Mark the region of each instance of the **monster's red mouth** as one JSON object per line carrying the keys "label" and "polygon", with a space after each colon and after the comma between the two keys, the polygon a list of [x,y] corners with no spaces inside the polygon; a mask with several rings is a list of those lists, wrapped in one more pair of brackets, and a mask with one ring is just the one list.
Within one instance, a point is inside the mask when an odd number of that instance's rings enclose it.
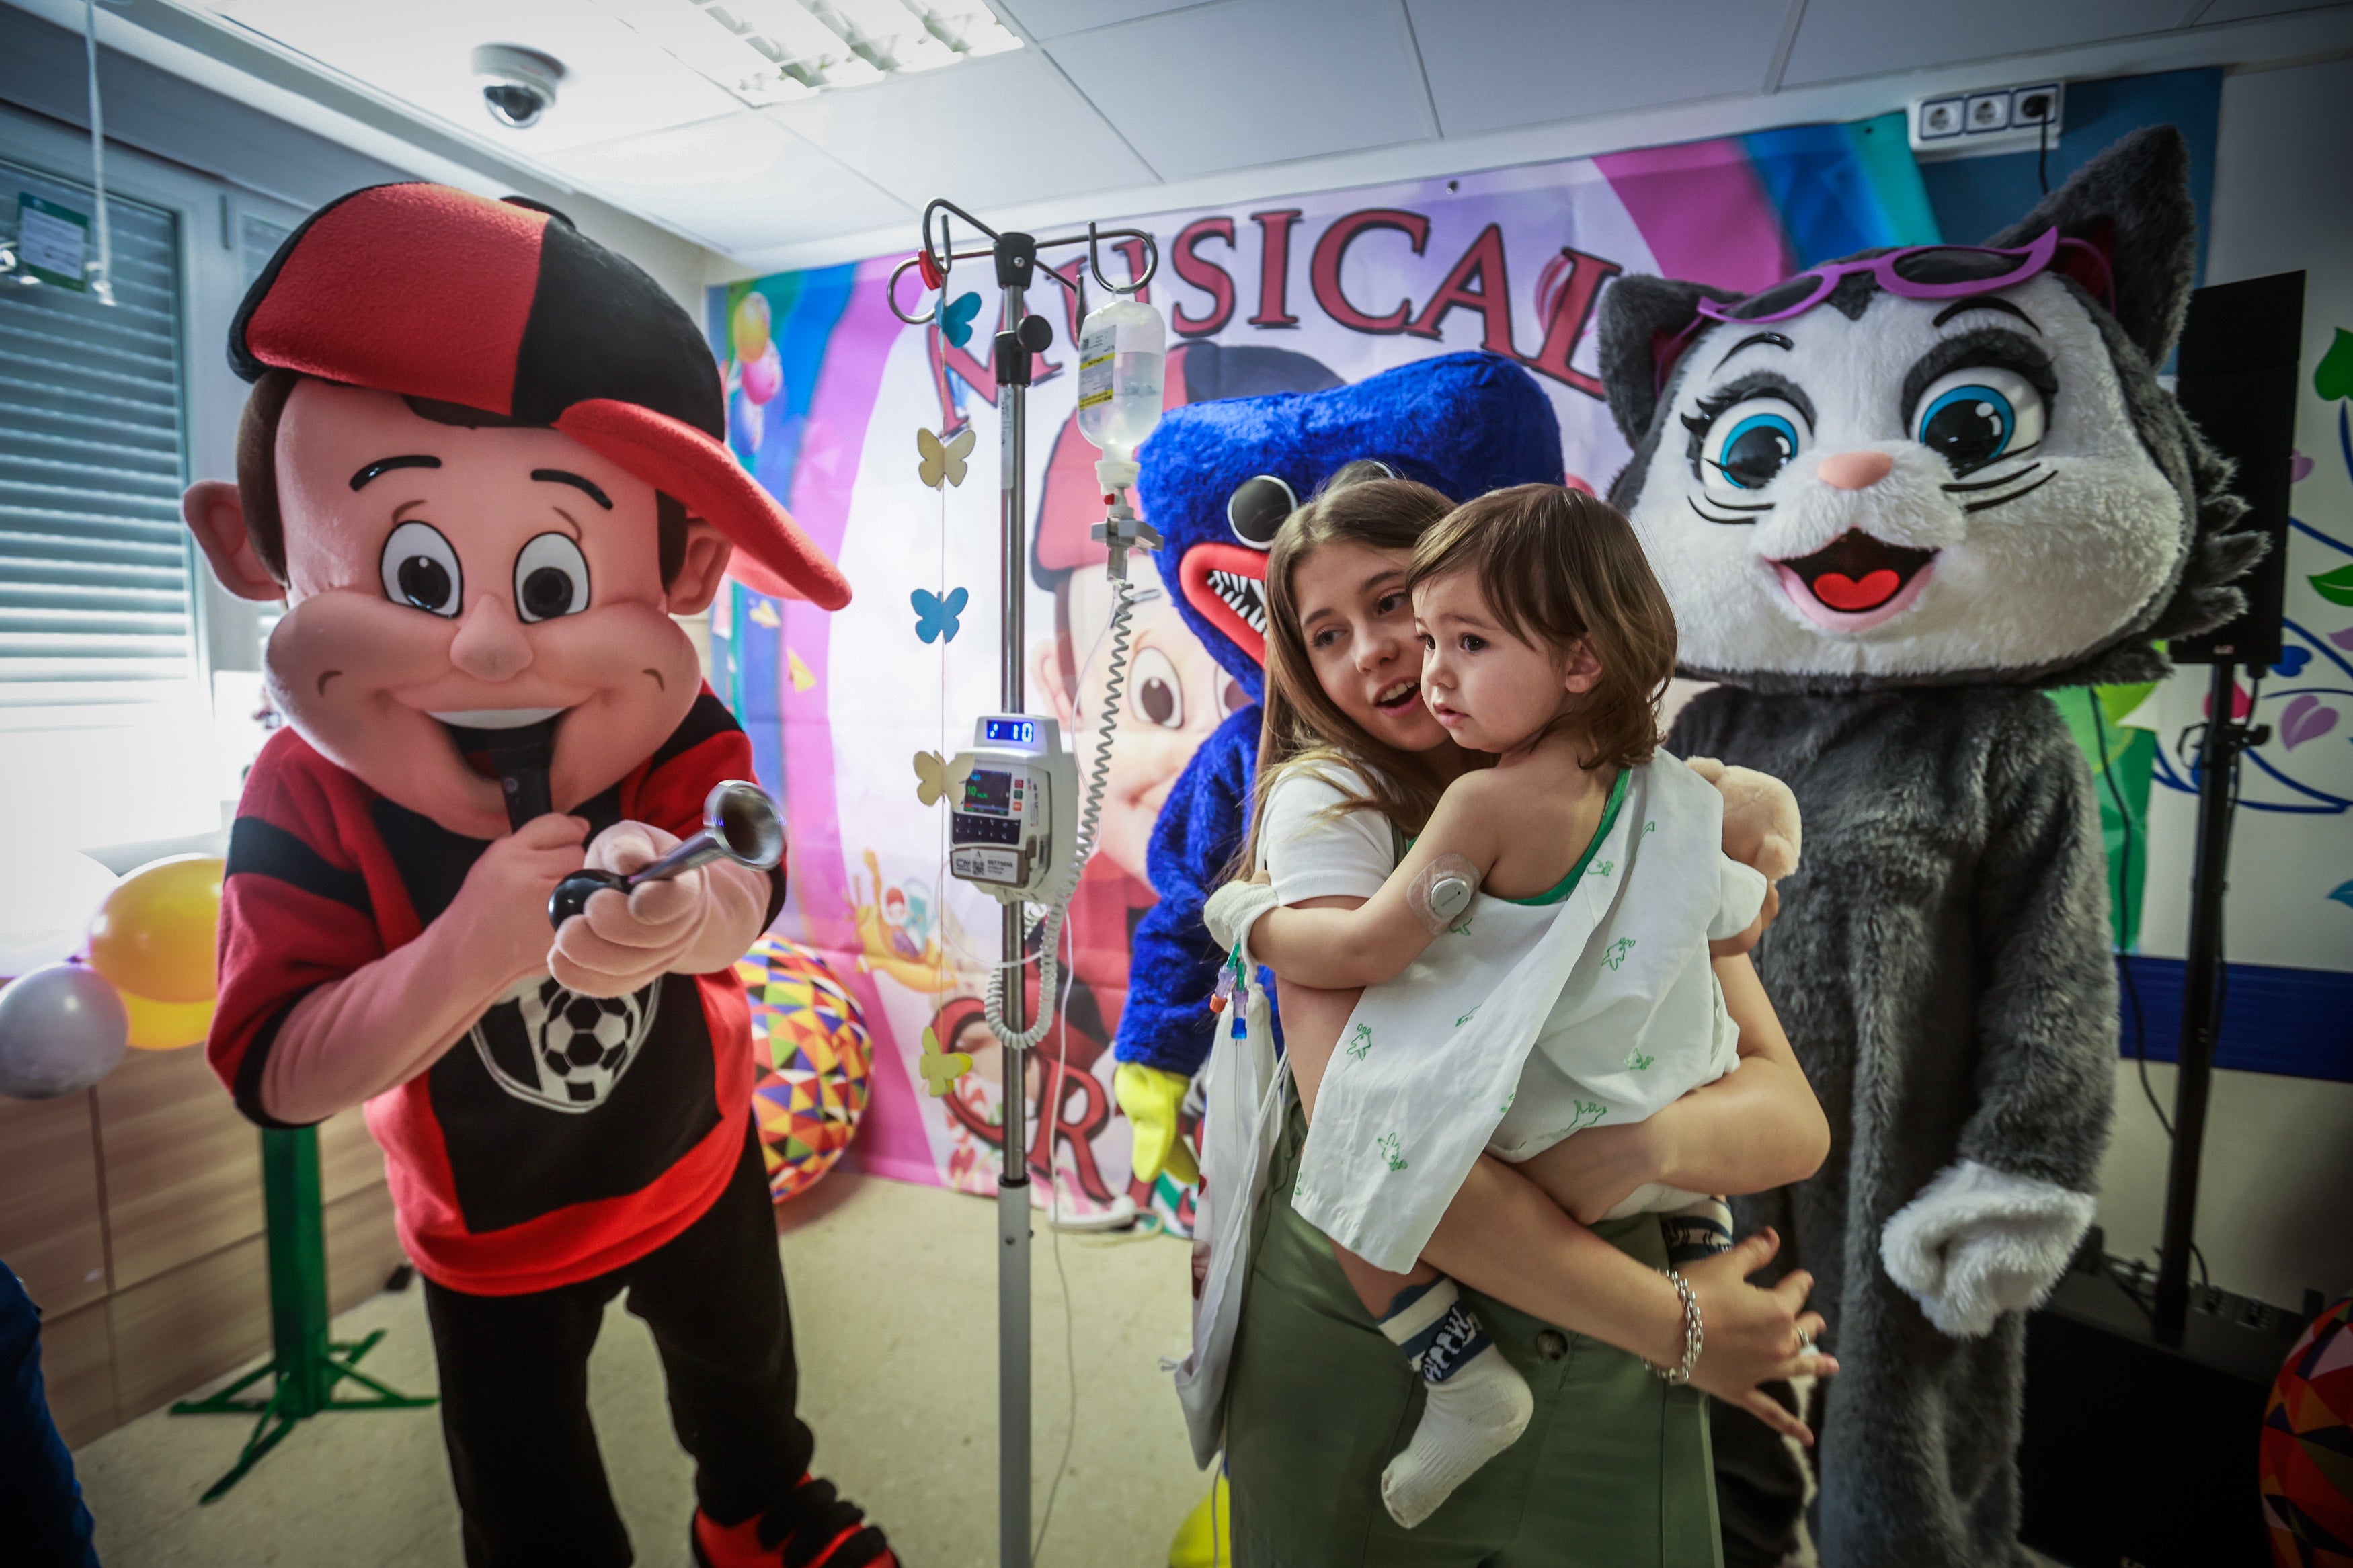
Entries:
{"label": "monster's red mouth", "polygon": [[1178,574],[1183,593],[1189,604],[1257,664],[1264,666],[1266,616],[1263,590],[1266,553],[1237,544],[1206,542],[1189,548],[1181,559]]}
{"label": "monster's red mouth", "polygon": [[1804,557],[1772,563],[1784,588],[1799,609],[1817,623],[1834,629],[1857,630],[1879,624],[1911,605],[1926,582],[1936,552],[1890,545],[1861,531],[1850,531],[1824,548]]}

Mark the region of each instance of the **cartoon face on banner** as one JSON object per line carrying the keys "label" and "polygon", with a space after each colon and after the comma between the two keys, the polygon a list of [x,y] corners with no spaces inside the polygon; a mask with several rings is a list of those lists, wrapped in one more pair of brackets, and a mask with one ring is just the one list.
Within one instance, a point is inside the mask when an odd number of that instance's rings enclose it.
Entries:
{"label": "cartoon face on banner", "polygon": [[[951,756],[970,744],[975,717],[1000,709],[998,458],[1005,435],[982,318],[967,348],[898,321],[881,297],[896,257],[713,289],[710,333],[729,387],[733,449],[842,566],[857,598],[834,616],[741,592],[713,629],[728,657],[731,697],[793,825],[793,898],[778,929],[821,953],[861,1002],[875,1044],[873,1099],[856,1147],[867,1169],[976,1190],[993,1187],[1006,1105],[1000,1062],[976,1001],[999,957],[1000,907],[945,870],[945,811],[917,800],[916,752]],[[1605,480],[1628,456],[1603,399],[1591,322],[1605,284],[1623,271],[1703,278],[1725,289],[1757,289],[1821,254],[1921,239],[1888,215],[1926,209],[1917,191],[1881,191],[1891,171],[1859,153],[1858,127],[1819,127],[1766,142],[1719,142],[1301,199],[1274,211],[1179,213],[1138,221],[1158,240],[1162,267],[1147,295],[1171,322],[1169,399],[1326,389],[1426,355],[1472,348],[1512,355],[1552,400],[1570,473]],[[1101,836],[1067,924],[1069,993],[1021,1097],[1067,1202],[1085,1210],[1167,1200],[1130,1185],[1126,1130],[1112,1109],[1110,1048],[1126,997],[1131,933],[1155,898],[1143,872],[1152,825],[1195,748],[1253,694],[1187,626],[1156,563],[1137,563],[1134,653],[1114,737]],[[1023,663],[1028,711],[1054,718],[1082,761],[1103,707],[1112,591],[1087,529],[1102,516],[1092,449],[1073,429],[1077,300],[1042,279],[1029,301],[1054,322],[1055,342],[1033,359],[1026,431],[1030,542]],[[915,1067],[927,1033],[939,1049],[968,1051],[976,1068],[948,1100],[928,1097]],[[1773,196],[1831,178],[1853,199],[1842,209]],[[982,267],[956,268],[944,292],[995,299]],[[971,434],[962,483],[939,456]],[[1075,278],[1074,252],[1048,254]]]}

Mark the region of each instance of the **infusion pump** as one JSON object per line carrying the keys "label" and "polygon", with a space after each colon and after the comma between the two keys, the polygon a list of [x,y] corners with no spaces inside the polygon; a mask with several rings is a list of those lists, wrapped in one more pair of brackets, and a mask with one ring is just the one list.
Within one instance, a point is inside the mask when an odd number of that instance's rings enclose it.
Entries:
{"label": "infusion pump", "polygon": [[976,720],[975,747],[956,757],[949,776],[964,778],[950,818],[950,870],[1003,901],[1057,902],[1074,888],[1078,784],[1075,759],[1063,749],[1055,721],[1019,714],[996,714]]}

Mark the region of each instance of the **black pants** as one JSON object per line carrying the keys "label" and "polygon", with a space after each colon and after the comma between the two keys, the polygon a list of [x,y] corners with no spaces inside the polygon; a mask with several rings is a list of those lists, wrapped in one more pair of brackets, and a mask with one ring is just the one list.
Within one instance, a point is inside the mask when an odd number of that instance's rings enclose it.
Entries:
{"label": "black pants", "polygon": [[759,1147],[748,1134],[744,1156],[727,1187],[703,1215],[673,1240],[637,1261],[591,1279],[533,1294],[486,1298],[425,1283],[426,1301],[439,1368],[440,1406],[470,1568],[562,1563],[568,1568],[620,1568],[633,1561],[628,1537],[609,1493],[587,1407],[587,1362],[607,1303],[626,1288],[628,1310],[650,1326],[662,1364],[676,1437],[696,1462],[698,1503],[718,1521],[734,1523],[782,1499],[808,1468],[814,1436],[795,1414],[797,1377],[772,1210]]}

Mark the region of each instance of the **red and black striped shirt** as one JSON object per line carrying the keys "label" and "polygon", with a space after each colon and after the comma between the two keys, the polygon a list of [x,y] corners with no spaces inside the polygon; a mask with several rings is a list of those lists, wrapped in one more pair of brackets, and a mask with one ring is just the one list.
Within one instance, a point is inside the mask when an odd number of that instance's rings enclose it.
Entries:
{"label": "red and black striped shirt", "polygon": [[[423,1073],[367,1102],[368,1127],[385,1152],[399,1231],[409,1256],[430,1279],[471,1294],[501,1295],[551,1289],[614,1269],[659,1247],[698,1218],[723,1189],[743,1151],[753,1073],[747,1002],[732,968],[700,975],[668,974],[632,996],[604,1001],[572,994],[543,975],[522,982]],[[288,730],[273,734],[252,767],[232,834],[221,916],[219,997],[207,1049],[211,1063],[249,1120],[280,1127],[259,1102],[264,1064],[289,1010],[314,987],[343,977],[414,939],[448,908],[488,841],[466,838],[385,799]],[[750,742],[709,689],[654,755],[576,812],[596,832],[627,818],[687,837],[700,828],[702,801],[716,782],[752,775]],[[773,872],[770,918],[782,903],[784,868]]]}

